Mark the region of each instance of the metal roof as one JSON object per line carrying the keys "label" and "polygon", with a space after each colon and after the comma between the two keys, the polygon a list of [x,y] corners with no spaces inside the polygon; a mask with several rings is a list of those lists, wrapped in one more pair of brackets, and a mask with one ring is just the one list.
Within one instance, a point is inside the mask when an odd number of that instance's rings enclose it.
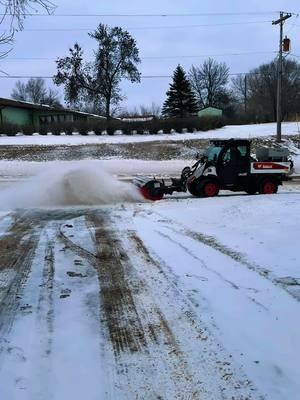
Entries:
{"label": "metal roof", "polygon": [[105,118],[105,117],[93,114],[77,111],[69,109],[62,107],[55,107],[43,104],[37,104],[28,102],[4,98],[0,98],[0,108],[11,107],[25,109],[30,110],[43,111],[60,112],[90,116],[94,118]]}

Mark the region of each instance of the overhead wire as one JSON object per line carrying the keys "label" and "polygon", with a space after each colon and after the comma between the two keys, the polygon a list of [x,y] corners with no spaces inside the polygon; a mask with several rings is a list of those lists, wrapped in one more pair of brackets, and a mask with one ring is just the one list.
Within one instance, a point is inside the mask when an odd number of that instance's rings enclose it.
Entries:
{"label": "overhead wire", "polygon": [[288,27],[288,28],[285,33],[287,35],[298,25],[296,25],[299,15],[298,13],[296,16],[295,14],[294,22],[286,24]]}
{"label": "overhead wire", "polygon": [[[40,78],[45,79],[53,79],[53,76],[41,75],[5,75],[1,76],[0,74],[0,79],[32,79],[30,78],[36,79]],[[143,79],[162,78],[169,78],[172,76],[170,75],[142,75],[141,78]]]}
{"label": "overhead wire", "polygon": [[[163,14],[58,14],[28,13],[23,16],[50,17],[196,17],[229,16],[252,15],[264,15],[277,13],[280,11],[266,11],[264,12],[250,12],[228,13],[197,13],[193,14],[191,13]],[[140,27],[126,28],[129,29],[167,29],[216,26],[235,25],[266,23],[272,22],[268,20],[267,21],[262,21],[230,22],[223,23],[190,25],[188,26]],[[226,53],[221,54],[201,55],[166,56],[146,56],[141,58],[146,59],[160,59],[183,58],[194,58],[224,56],[230,55],[231,56],[248,55],[250,54],[277,53],[276,51],[260,51],[262,52]],[[25,29],[25,31],[31,32],[42,31],[86,31],[91,29],[83,28],[40,28],[36,29]],[[8,75],[0,76],[0,78],[13,79],[26,79],[35,78],[52,79],[54,76]],[[32,57],[7,58],[8,61],[16,60],[32,60],[36,61],[41,60],[55,60],[54,58]],[[172,75],[143,75],[142,79],[170,78]],[[232,73],[231,75],[243,75],[249,73]],[[299,16],[295,12],[290,14],[294,15]],[[5,15],[0,13],[0,16]],[[298,56],[291,54],[293,56],[298,57]]]}
{"label": "overhead wire", "polygon": [[[32,79],[30,78],[37,79],[39,78],[44,79],[53,79],[53,76],[47,75],[34,75],[36,76],[30,75],[9,75],[1,76],[0,74],[0,79]],[[172,78],[173,75],[166,75],[161,74],[163,75],[143,75],[142,74],[141,79],[167,79]],[[259,75],[262,73],[256,72],[238,72],[234,73],[231,73],[227,74],[230,76],[247,75]]]}
{"label": "overhead wire", "polygon": [[[255,54],[270,54],[277,53],[277,51],[265,50],[267,51],[260,51],[238,52],[226,53],[210,54],[188,55],[177,55],[155,56],[142,56],[141,59],[168,59],[197,58],[210,57],[233,56],[239,56]],[[58,56],[56,57],[7,57],[0,62],[13,61],[54,61],[62,57]],[[87,59],[87,61],[91,61],[91,59]]]}
{"label": "overhead wire", "polygon": [[[172,29],[176,29],[199,28],[206,27],[223,26],[244,25],[248,25],[264,23],[271,23],[273,20],[264,20],[260,21],[249,21],[235,22],[215,23],[201,24],[189,25],[185,25],[167,26],[169,25],[161,26],[155,26],[133,27],[127,27],[124,29],[135,30],[149,30]],[[22,32],[60,32],[87,31],[91,31],[91,28],[78,28],[72,27],[70,28],[39,28],[23,29]]]}
{"label": "overhead wire", "polygon": [[[95,13],[74,13],[70,14],[66,13],[59,14],[53,13],[26,13],[22,14],[26,17],[28,16],[33,17],[60,17],[58,18],[67,17],[116,17],[131,17],[135,18],[160,17],[208,17],[216,16],[217,17],[226,16],[230,16],[253,15],[267,15],[279,13],[279,11],[274,11],[254,12],[223,12],[201,13],[146,13],[142,14],[136,13],[137,14],[129,13],[114,13],[101,14]],[[0,13],[0,16],[13,16],[13,13]]]}

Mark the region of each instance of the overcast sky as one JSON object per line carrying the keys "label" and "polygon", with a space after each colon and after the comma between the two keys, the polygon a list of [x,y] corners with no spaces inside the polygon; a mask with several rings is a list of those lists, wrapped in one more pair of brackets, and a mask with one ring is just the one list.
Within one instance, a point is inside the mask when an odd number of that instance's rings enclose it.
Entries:
{"label": "overcast sky", "polygon": [[[278,18],[280,10],[297,14],[300,10],[300,0],[252,0],[247,2],[232,0],[203,1],[195,0],[154,0],[146,2],[139,0],[112,0],[108,1],[92,0],[56,0],[57,8],[54,14],[193,14],[193,16],[159,17],[73,17],[50,16],[48,17],[28,16],[24,24],[24,31],[17,33],[13,50],[5,60],[0,60],[0,69],[11,75],[52,76],[56,71],[55,58],[66,55],[69,47],[76,41],[83,47],[86,57],[90,58],[95,47],[94,41],[88,37],[87,33],[95,29],[100,22],[113,26],[120,26],[128,30],[137,42],[142,60],[140,70],[143,75],[171,75],[175,68],[180,63],[187,72],[192,65],[199,65],[209,56],[227,63],[231,73],[246,72],[262,63],[272,60],[278,48],[279,26],[272,26],[271,21]],[[148,105],[152,102],[162,105],[170,82],[170,78],[156,78],[154,79],[143,79],[140,84],[123,83],[122,88],[127,98],[122,105],[130,109],[141,104]],[[285,23],[284,31],[292,40],[292,54],[299,57],[293,59],[300,60],[300,17],[295,16]],[[15,83],[14,79],[0,79],[0,97],[10,97],[11,91]],[[231,13],[236,15],[194,16],[203,13]],[[20,58],[46,58],[43,60],[20,60]],[[249,15],[241,15],[241,13],[256,13]],[[53,85],[49,78],[46,83]]]}

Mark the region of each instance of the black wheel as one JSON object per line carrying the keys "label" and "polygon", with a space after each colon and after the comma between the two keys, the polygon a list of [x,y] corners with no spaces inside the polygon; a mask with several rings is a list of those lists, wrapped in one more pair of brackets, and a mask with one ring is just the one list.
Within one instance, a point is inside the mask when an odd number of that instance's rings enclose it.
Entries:
{"label": "black wheel", "polygon": [[263,179],[259,186],[259,193],[262,194],[273,194],[277,193],[278,189],[278,185],[276,181],[274,179],[270,178],[267,178]]}
{"label": "black wheel", "polygon": [[207,179],[193,181],[192,183],[188,185],[188,189],[190,193],[194,196],[199,197],[213,197],[218,195],[219,191],[219,185],[217,181],[212,179],[207,178]]}
{"label": "black wheel", "polygon": [[250,195],[252,195],[256,194],[258,190],[256,186],[257,185],[249,185],[249,186],[245,188],[245,192]]}
{"label": "black wheel", "polygon": [[187,167],[183,168],[183,169],[181,173],[181,176],[185,178],[186,178],[191,175],[191,169],[190,167]]}
{"label": "black wheel", "polygon": [[188,189],[191,195],[198,197],[200,197],[200,193],[199,193],[197,181],[193,181],[192,183],[188,184]]}

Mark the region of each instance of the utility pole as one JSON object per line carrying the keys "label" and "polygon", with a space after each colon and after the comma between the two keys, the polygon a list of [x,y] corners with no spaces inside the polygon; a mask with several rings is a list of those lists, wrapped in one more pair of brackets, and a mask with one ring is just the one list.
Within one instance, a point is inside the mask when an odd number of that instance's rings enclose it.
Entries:
{"label": "utility pole", "polygon": [[246,115],[247,112],[247,76],[245,73],[244,80],[244,111]]}
{"label": "utility pole", "polygon": [[272,22],[272,25],[280,25],[280,29],[279,52],[278,57],[277,80],[277,113],[276,111],[277,117],[277,139],[276,137],[277,142],[281,142],[281,127],[282,113],[282,109],[281,105],[282,103],[281,99],[282,79],[282,73],[283,55],[282,57],[283,49],[283,25],[284,21],[291,17],[293,15],[289,13],[280,12],[280,17],[279,19]]}

